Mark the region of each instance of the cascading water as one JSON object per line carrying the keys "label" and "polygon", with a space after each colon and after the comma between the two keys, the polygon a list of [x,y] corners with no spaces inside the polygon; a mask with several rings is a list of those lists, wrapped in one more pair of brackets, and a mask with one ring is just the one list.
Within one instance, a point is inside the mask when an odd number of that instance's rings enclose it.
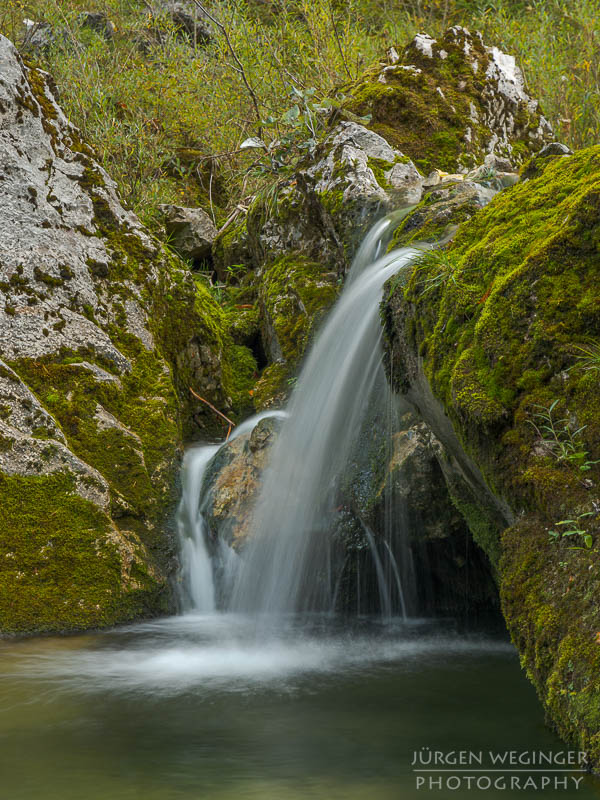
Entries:
{"label": "cascading water", "polygon": [[379,311],[382,288],[387,279],[412,260],[417,252],[414,248],[405,248],[383,256],[370,263],[391,223],[379,225],[359,253],[349,276],[348,284],[330,315],[311,351],[299,378],[289,406],[289,418],[283,427],[272,452],[253,520],[254,537],[245,555],[231,605],[233,609],[271,613],[326,609],[332,601],[321,581],[312,580],[319,572],[327,542],[322,533],[321,522],[328,514],[335,499],[336,484],[343,473],[375,388],[381,386],[380,376],[382,356]]}
{"label": "cascading water", "polygon": [[199,509],[199,498],[206,469],[212,458],[220,450],[220,445],[191,448],[187,451],[184,460],[182,472],[182,496],[177,516],[177,524],[180,542],[181,562],[181,581],[186,590],[191,606],[200,612],[211,612],[215,610],[215,591],[212,566],[207,546],[205,524]]}
{"label": "cascading water", "polygon": [[[182,471],[182,495],[177,514],[177,526],[181,557],[181,568],[179,577],[181,589],[181,605],[199,612],[208,613],[215,611],[217,605],[213,563],[217,558],[223,566],[223,571],[228,578],[227,583],[233,583],[237,569],[237,556],[224,542],[220,542],[218,552],[210,554],[207,539],[207,528],[203,517],[201,500],[205,475],[213,458],[223,445],[221,444],[192,447],[185,454]],[[261,419],[271,416],[282,418],[288,416],[282,411],[268,411],[255,416],[236,427],[229,441],[250,431]],[[229,590],[230,594],[233,588],[229,585]]]}
{"label": "cascading water", "polygon": [[[328,525],[335,509],[338,487],[369,413],[383,405],[389,394],[383,373],[379,308],[383,286],[387,279],[411,263],[419,251],[409,246],[386,254],[387,244],[401,214],[379,221],[364,240],[354,260],[343,291],[312,348],[292,395],[286,418],[272,451],[252,520],[252,537],[230,580],[233,586],[227,607],[232,611],[268,614],[330,610],[340,589],[340,569],[332,576]],[[219,445],[189,450],[184,467],[184,491],[179,514],[179,527],[182,544],[182,580],[189,603],[196,610],[209,611],[215,608],[215,590],[201,509],[203,476]],[[385,542],[386,571],[371,532],[366,537],[378,579],[382,614],[391,614],[390,592],[385,579],[397,587],[398,605],[404,614],[405,602],[398,571],[389,542]],[[235,430],[236,437],[248,431],[259,421],[254,417]],[[357,595],[360,591],[360,565],[357,561]],[[329,564],[329,574],[323,578],[325,564]]]}

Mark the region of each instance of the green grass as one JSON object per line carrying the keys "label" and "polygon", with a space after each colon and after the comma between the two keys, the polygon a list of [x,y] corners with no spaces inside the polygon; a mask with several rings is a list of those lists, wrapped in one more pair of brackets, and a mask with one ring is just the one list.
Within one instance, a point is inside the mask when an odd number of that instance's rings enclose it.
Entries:
{"label": "green grass", "polygon": [[[577,148],[600,140],[600,111],[597,19],[600,12],[600,0],[428,0],[348,0],[268,0],[222,0],[207,6],[223,26],[208,47],[195,49],[177,37],[177,32],[166,18],[153,19],[145,0],[5,0],[0,9],[0,31],[21,46],[24,37],[23,18],[48,22],[64,34],[41,58],[42,66],[54,74],[66,112],[98,152],[101,162],[117,181],[124,199],[151,226],[157,221],[157,205],[162,202],[198,203],[212,212],[218,225],[243,197],[252,195],[265,177],[253,167],[262,154],[254,149],[240,151],[240,145],[247,137],[261,135],[268,145],[291,132],[288,111],[296,101],[291,91],[314,89],[314,102],[341,101],[351,85],[392,44],[401,47],[420,29],[437,36],[451,23],[482,30],[486,41],[515,54],[524,70],[531,94],[539,98],[560,139]],[[116,25],[116,38],[111,42],[77,24],[80,11],[104,11]],[[136,39],[159,27],[162,41],[142,53]]]}

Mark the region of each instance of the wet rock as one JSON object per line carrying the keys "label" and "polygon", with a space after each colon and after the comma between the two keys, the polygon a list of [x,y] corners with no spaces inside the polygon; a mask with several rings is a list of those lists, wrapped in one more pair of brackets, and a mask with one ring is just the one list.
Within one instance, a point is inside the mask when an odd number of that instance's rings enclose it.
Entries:
{"label": "wet rock", "polygon": [[192,262],[206,262],[211,260],[212,246],[217,234],[217,230],[212,219],[203,209],[183,207],[172,205],[161,205],[160,208],[164,216],[164,223],[169,245],[183,258]]}
{"label": "wet rock", "polygon": [[521,175],[522,179],[525,180],[538,176],[543,172],[544,168],[548,161],[557,158],[565,158],[573,155],[573,151],[565,145],[557,142],[552,142],[543,148],[523,167]]}
{"label": "wet rock", "polygon": [[273,417],[260,420],[251,433],[238,436],[220,450],[209,467],[205,481],[205,501],[201,510],[208,524],[211,536],[215,540],[219,537],[237,549],[241,548],[251,533],[251,518],[253,509],[261,487],[261,478],[268,461],[270,451],[275,441],[281,422]]}
{"label": "wet rock", "polygon": [[[420,204],[403,220],[394,233],[389,244],[389,250],[410,243],[424,241],[434,243],[441,242],[454,235],[460,224],[471,217],[487,205],[502,186],[501,179],[486,169],[473,173],[474,180],[469,180],[468,176],[435,174],[435,178],[429,176],[426,191],[426,199]],[[502,180],[516,182],[519,178],[516,174],[506,173]]]}

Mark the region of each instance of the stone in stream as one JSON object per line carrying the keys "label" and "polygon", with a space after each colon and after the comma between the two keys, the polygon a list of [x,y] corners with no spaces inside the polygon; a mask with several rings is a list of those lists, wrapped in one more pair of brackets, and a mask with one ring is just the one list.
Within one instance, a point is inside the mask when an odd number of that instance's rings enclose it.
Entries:
{"label": "stone in stream", "polygon": [[273,418],[266,418],[259,421],[251,433],[240,435],[222,447],[209,466],[205,479],[202,510],[213,540],[220,538],[236,549],[242,548],[251,532],[251,515],[261,487],[261,479],[268,462],[270,449],[274,444],[281,422]]}

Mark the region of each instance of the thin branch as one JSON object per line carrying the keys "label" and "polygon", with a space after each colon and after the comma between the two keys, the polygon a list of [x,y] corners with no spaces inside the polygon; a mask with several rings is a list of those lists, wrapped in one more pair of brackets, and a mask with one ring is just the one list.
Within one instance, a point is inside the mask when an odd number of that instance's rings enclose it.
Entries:
{"label": "thin branch", "polygon": [[340,39],[338,33],[337,28],[334,17],[333,8],[331,0],[329,0],[328,7],[332,25],[335,36],[336,41],[344,67],[348,76],[352,82],[353,78],[348,66],[343,50]]}
{"label": "thin branch", "polygon": [[215,17],[197,0],[192,0],[198,9],[219,28],[223,35],[230,53],[237,65],[236,71],[240,74],[252,101],[258,122],[258,134],[262,139],[261,113],[260,112],[258,99],[248,79],[243,65],[236,53],[231,42],[228,32],[224,25]]}
{"label": "thin branch", "polygon": [[189,386],[189,390],[193,396],[205,404],[218,415],[222,418],[229,424],[230,428],[235,426],[236,424],[221,412],[214,406],[208,401],[200,396]]}
{"label": "thin branch", "polygon": [[219,229],[218,234],[223,233],[240,213],[245,213],[248,209],[244,206],[238,204],[234,210],[227,219],[221,228]]}

